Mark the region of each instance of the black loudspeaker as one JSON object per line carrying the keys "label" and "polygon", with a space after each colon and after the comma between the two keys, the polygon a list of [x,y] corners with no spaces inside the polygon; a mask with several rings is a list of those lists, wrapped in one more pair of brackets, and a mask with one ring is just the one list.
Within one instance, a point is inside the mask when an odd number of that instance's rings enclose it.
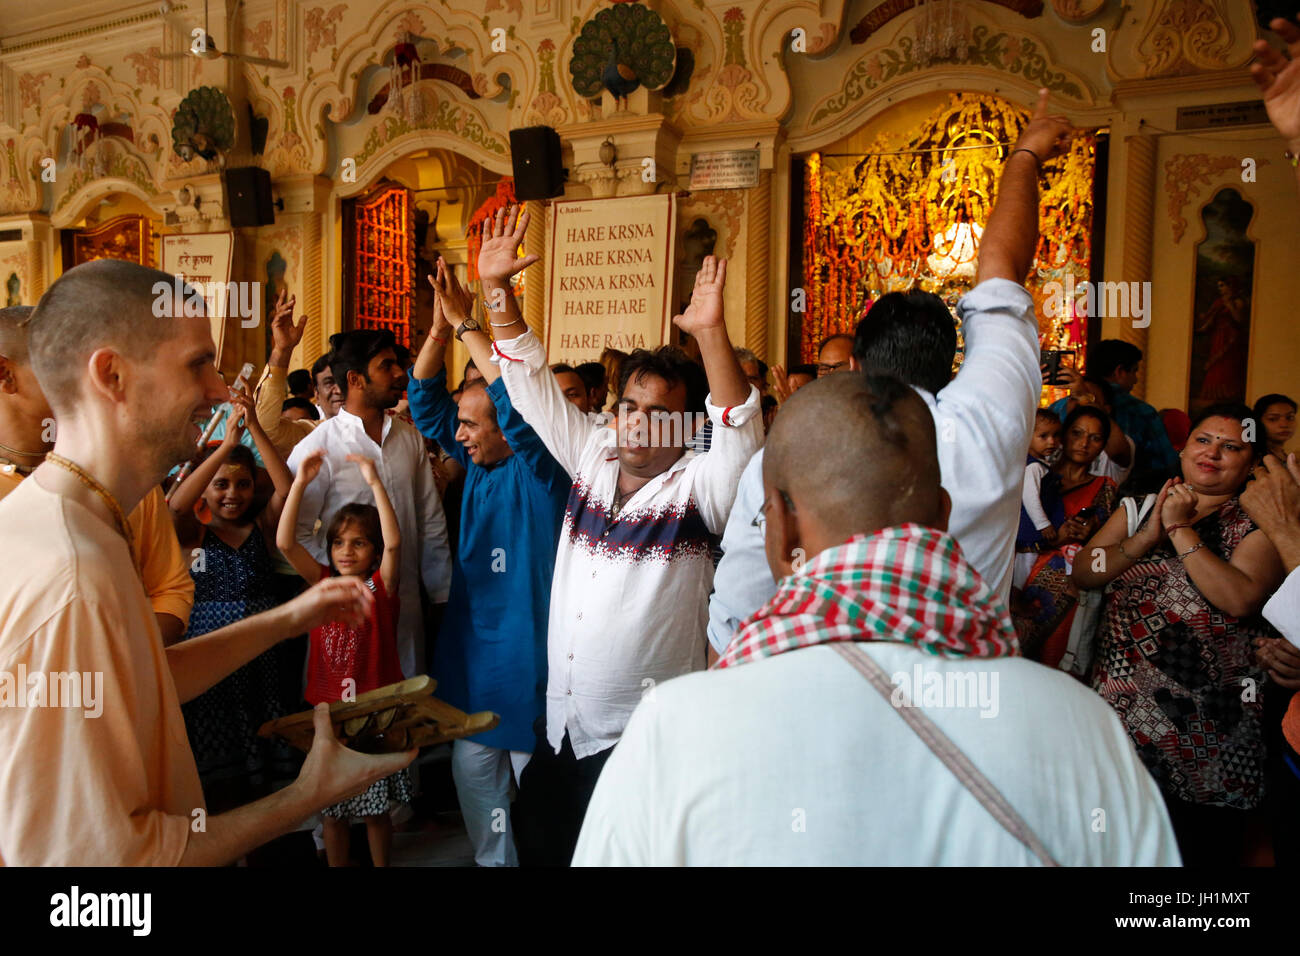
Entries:
{"label": "black loudspeaker", "polygon": [[563,193],[566,170],[562,166],[560,138],[553,128],[545,126],[534,126],[509,131],[516,198],[521,201],[553,198]]}
{"label": "black loudspeaker", "polygon": [[224,173],[227,207],[232,228],[253,227],[273,224],[275,220],[270,177],[268,170],[257,167],[228,168]]}

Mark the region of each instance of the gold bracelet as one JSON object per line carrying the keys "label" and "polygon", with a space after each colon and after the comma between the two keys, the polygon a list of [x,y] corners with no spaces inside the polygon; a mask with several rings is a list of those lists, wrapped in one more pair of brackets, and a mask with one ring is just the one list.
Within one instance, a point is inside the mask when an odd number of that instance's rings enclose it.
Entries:
{"label": "gold bracelet", "polygon": [[1198,543],[1186,551],[1182,552],[1177,555],[1180,560],[1184,559],[1188,556],[1204,547],[1204,542],[1198,542]]}

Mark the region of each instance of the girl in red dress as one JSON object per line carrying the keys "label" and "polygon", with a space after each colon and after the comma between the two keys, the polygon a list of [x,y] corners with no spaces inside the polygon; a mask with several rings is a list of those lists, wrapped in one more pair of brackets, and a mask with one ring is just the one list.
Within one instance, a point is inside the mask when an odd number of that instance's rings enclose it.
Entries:
{"label": "girl in red dress", "polygon": [[[362,576],[376,597],[370,619],[364,627],[350,627],[334,621],[311,631],[306,696],[311,704],[355,699],[358,694],[403,680],[396,648],[395,625],[398,614],[397,592],[400,568],[400,533],[395,512],[370,458],[349,454],[348,460],[356,463],[375,499],[375,504],[349,503],[332,516],[327,531],[330,565],[320,565],[296,539],[295,530],[302,494],[322,469],[323,449],[305,457],[286,500],[277,531],[277,545],[309,585],[331,574]],[[387,867],[392,839],[390,802],[409,803],[413,795],[409,770],[405,769],[372,785],[367,791],[322,811],[326,855],[330,866],[345,866],[349,858],[349,828],[351,817],[361,817],[365,822],[373,865]]]}

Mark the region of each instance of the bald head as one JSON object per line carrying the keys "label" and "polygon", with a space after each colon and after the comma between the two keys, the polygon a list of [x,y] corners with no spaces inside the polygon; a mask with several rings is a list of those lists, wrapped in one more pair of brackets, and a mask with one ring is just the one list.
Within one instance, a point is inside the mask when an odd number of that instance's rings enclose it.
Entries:
{"label": "bald head", "polygon": [[819,377],[834,373],[851,371],[851,363],[854,337],[843,333],[833,335],[824,340],[819,348],[818,353],[817,373]]}
{"label": "bald head", "polygon": [[852,373],[824,376],[800,389],[782,408],[766,442],[763,467],[764,484],[785,493],[794,504],[801,526],[809,519],[839,540],[909,522],[942,527],[946,518],[941,488],[933,419],[923,400],[909,387],[891,377]]}
{"label": "bald head", "polygon": [[103,259],[79,265],[62,275],[42,296],[27,326],[27,343],[32,366],[56,414],[74,411],[89,357],[99,349],[111,348],[132,361],[140,361],[179,332],[181,323],[174,317],[184,315],[182,302],[173,302],[174,276],[121,260]]}

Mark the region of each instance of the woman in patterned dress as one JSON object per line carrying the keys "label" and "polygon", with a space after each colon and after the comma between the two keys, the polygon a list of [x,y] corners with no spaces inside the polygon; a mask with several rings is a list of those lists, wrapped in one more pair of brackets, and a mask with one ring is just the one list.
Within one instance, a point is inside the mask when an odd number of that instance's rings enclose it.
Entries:
{"label": "woman in patterned dress", "polygon": [[1251,416],[1245,405],[1211,405],[1193,423],[1189,439],[1180,456],[1182,477],[1167,481],[1137,532],[1130,537],[1123,507],[1084,547],[1093,560],[1076,562],[1072,576],[1079,587],[1108,586],[1093,686],[1116,710],[1143,760],[1164,793],[1185,864],[1238,864],[1251,814],[1262,803],[1265,766],[1263,706],[1265,671],[1255,656],[1258,645],[1272,633],[1258,613],[1282,578],[1282,567],[1275,549],[1240,507],[1238,496],[1253,463],[1253,447],[1243,439],[1243,422]]}
{"label": "woman in patterned dress", "polygon": [[[233,396],[231,418],[244,418],[229,425],[221,442],[176,490],[169,502],[183,551],[194,555],[190,572],[195,584],[195,601],[185,639],[194,638],[276,606],[275,572],[270,554],[279,515],[292,482],[291,473],[259,425],[246,392]],[[277,781],[293,779],[296,770],[292,750],[282,740],[262,738],[256,734],[262,723],[284,715],[280,691],[280,645],[264,652],[198,697],[181,706],[210,812],[221,812],[267,794]],[[256,466],[250,450],[239,442],[245,427],[251,432],[276,489],[269,503],[259,511],[256,504]]]}

